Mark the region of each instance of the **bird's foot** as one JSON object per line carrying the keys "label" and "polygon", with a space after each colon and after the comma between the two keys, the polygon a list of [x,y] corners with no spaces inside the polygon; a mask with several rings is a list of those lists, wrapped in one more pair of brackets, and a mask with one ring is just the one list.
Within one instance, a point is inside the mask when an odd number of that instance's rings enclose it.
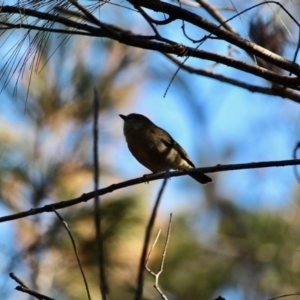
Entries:
{"label": "bird's foot", "polygon": [[143,176],[143,177],[145,184],[149,184],[149,177],[153,174],[146,174],[144,175]]}
{"label": "bird's foot", "polygon": [[156,172],[151,174],[147,174],[143,175],[144,182],[147,184],[149,184],[149,178],[150,180],[153,176],[154,175],[160,175],[164,174],[166,178],[167,177],[168,179],[172,179],[171,178],[169,174],[169,170],[161,172]]}

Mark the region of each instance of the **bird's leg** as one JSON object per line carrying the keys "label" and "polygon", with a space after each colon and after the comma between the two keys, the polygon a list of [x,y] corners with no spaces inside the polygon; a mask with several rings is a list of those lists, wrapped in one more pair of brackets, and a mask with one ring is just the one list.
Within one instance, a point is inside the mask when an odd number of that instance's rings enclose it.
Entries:
{"label": "bird's leg", "polygon": [[170,168],[168,168],[165,173],[166,178],[168,178],[170,180],[171,179],[170,174]]}
{"label": "bird's leg", "polygon": [[169,173],[169,169],[165,170],[167,171],[158,172],[154,172],[150,174],[147,174],[143,175],[143,179],[144,178],[146,184],[149,184],[149,179],[154,175],[158,175],[162,174],[160,175],[165,174],[170,180]]}
{"label": "bird's leg", "polygon": [[143,177],[145,183],[148,184],[149,184],[149,179],[148,181],[149,176],[153,175],[151,174],[144,174]]}

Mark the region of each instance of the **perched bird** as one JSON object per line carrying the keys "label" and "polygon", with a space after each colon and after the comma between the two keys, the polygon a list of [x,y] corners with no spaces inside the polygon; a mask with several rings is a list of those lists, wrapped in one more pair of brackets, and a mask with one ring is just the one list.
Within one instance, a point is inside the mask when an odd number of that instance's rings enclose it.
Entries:
{"label": "perched bird", "polygon": [[[195,167],[185,150],[172,138],[170,134],[163,129],[157,126],[150,120],[146,117],[140,114],[132,113],[127,116],[123,115],[119,115],[124,121],[124,134],[130,151],[135,158],[143,165],[154,173],[166,171],[170,169],[185,170]],[[202,184],[212,182],[212,179],[203,173],[194,173],[189,175]]]}

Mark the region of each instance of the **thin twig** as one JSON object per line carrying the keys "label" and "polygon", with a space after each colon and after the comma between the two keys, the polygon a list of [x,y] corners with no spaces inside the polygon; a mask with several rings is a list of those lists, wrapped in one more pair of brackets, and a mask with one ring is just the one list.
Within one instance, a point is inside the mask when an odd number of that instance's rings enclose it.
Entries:
{"label": "thin twig", "polygon": [[[297,151],[299,150],[300,146],[300,141],[298,141],[295,146],[293,152],[293,158],[296,159],[297,159]],[[298,171],[297,166],[294,166],[294,171],[295,177],[299,184],[300,184],[300,176]]]}
{"label": "thin twig", "polygon": [[[145,183],[145,176],[141,177],[122,182],[117,184],[113,184],[107,187],[98,190],[83,194],[79,197],[72,199],[64,201],[51,203],[42,207],[37,208],[33,208],[29,210],[18,213],[0,217],[0,223],[22,218],[29,216],[38,214],[46,212],[51,212],[55,209],[61,209],[94,199],[96,195],[100,196],[109,193],[113,192],[116,190],[141,183]],[[214,167],[208,167],[191,169],[187,170],[175,171],[169,172],[169,177],[176,177],[198,172],[205,173],[211,173],[227,171],[250,169],[273,167],[280,167],[289,166],[300,165],[300,159],[295,160],[270,161],[266,162],[257,162],[240,164],[220,165],[220,164]],[[151,174],[147,175],[147,182],[153,181],[165,178],[165,172],[155,174]]]}
{"label": "thin twig", "polygon": [[171,231],[172,219],[172,212],[170,215],[169,222],[168,226],[167,237],[164,248],[162,258],[160,268],[160,272],[159,270],[158,277],[163,271],[164,263],[166,255],[167,248],[169,243]]}
{"label": "thin twig", "polygon": [[236,32],[234,28],[230,25],[219,11],[217,7],[211,5],[208,1],[204,0],[196,0],[196,2],[200,4],[200,6],[204,8],[212,17],[220,23],[221,23],[224,28],[236,34]]}
{"label": "thin twig", "polygon": [[293,90],[288,88],[280,89],[276,89],[268,87],[259,86],[244,82],[240,80],[225,76],[221,74],[215,73],[206,69],[201,69],[195,68],[186,64],[182,64],[182,61],[176,58],[172,55],[164,53],[161,53],[173,62],[182,69],[186,70],[190,73],[199,75],[214,79],[226,83],[240,87],[247,90],[251,92],[255,92],[263,94],[276,96],[278,97],[287,98],[296,102],[300,104],[300,94]]}
{"label": "thin twig", "polygon": [[76,0],[69,0],[69,2],[73,5],[85,15],[88,20],[94,24],[99,25],[97,26],[102,27],[103,24],[89,11]]}
{"label": "thin twig", "polygon": [[[28,17],[31,16],[45,22],[38,31],[42,31],[48,26],[47,30],[54,27],[46,24],[54,24],[52,23],[62,24],[75,30],[84,31],[92,36],[111,38],[127,45],[145,49],[154,50],[164,53],[171,53],[177,55],[184,55],[218,62],[255,75],[265,79],[269,81],[293,88],[299,86],[299,79],[295,77],[279,75],[264,68],[225,56],[191,47],[183,47],[187,50],[183,52],[179,51],[175,41],[171,43],[158,41],[156,35],[148,36],[138,34],[114,25],[108,24],[98,21],[102,24],[102,28],[80,23],[58,15],[12,6],[1,6],[0,14],[21,14]],[[203,41],[212,36],[212,33],[218,37],[238,46],[239,47],[260,57],[279,67],[297,75],[300,71],[299,66],[255,44],[241,38],[237,35],[230,32],[192,13],[181,8],[176,7],[163,2],[159,2],[159,7],[157,7],[155,1],[139,3],[135,0],[130,1],[134,4],[139,5],[153,10],[157,10],[170,15],[174,19],[180,19],[211,32],[211,34],[203,38]],[[15,25],[23,29],[24,22]],[[273,3],[271,0],[267,2]]]}
{"label": "thin twig", "polygon": [[70,230],[69,231],[68,225],[56,210],[53,207],[53,212],[55,213],[58,218],[62,223],[68,233],[69,236],[72,243],[73,248],[78,264],[80,270],[85,286],[87,294],[88,299],[91,300],[91,298],[89,290],[87,281],[82,267],[80,259],[78,253],[75,241]]}
{"label": "thin twig", "polygon": [[14,280],[20,285],[23,287],[30,289],[29,288],[19,277],[18,277],[12,272],[8,274],[10,275],[9,276]]}
{"label": "thin twig", "polygon": [[150,239],[151,234],[153,227],[160,202],[162,195],[167,183],[169,176],[169,172],[164,173],[164,180],[161,187],[156,200],[146,229],[143,247],[142,253],[141,255],[139,267],[137,281],[137,288],[136,293],[134,299],[137,300],[141,300],[142,298],[143,293],[144,275],[144,270],[147,254],[148,247]]}
{"label": "thin twig", "polygon": [[152,253],[153,250],[159,238],[161,231],[161,229],[159,229],[155,239],[151,247],[145,262],[145,268],[147,269],[148,262]]}
{"label": "thin twig", "polygon": [[167,300],[167,298],[160,288],[159,285],[159,277],[163,271],[164,263],[167,249],[170,237],[171,229],[172,218],[172,214],[171,212],[170,217],[168,227],[167,237],[163,251],[160,267],[160,269],[158,273],[153,272],[148,266],[147,264],[155,245],[156,244],[159,237],[160,231],[160,229],[155,240],[151,248],[146,261],[145,266],[146,270],[155,278],[155,282],[154,286],[155,288],[158,292],[161,295],[162,299]]}
{"label": "thin twig", "polygon": [[16,287],[16,290],[21,291],[30,295],[36,298],[36,299],[43,300],[54,300],[54,299],[42,294],[35,291],[31,289],[18,277],[13,273],[11,273],[8,275],[20,285]]}
{"label": "thin twig", "polygon": [[[298,65],[257,45],[234,34],[229,31],[206,20],[191,12],[167,3],[159,1],[142,0],[129,0],[132,4],[170,15],[174,20],[179,19],[194,25],[214,34],[217,37],[235,45],[273,64],[294,74],[299,75],[300,71]],[[172,53],[177,54],[172,49],[172,45],[168,45],[150,40],[157,36],[145,36],[137,34],[113,25],[103,23],[98,20],[102,25],[102,29],[77,22],[49,13],[45,13],[23,8],[11,6],[2,6],[0,13],[5,13],[20,14],[20,10],[23,15],[35,17],[45,21],[60,23],[73,28],[89,31],[92,35],[106,37],[118,40],[120,42],[131,46],[135,46],[151,50],[155,50],[166,53]],[[197,51],[194,47],[189,52],[189,56],[193,56]],[[236,67],[238,65],[233,65],[233,61],[228,60],[228,62],[221,62]],[[265,72],[259,74],[255,73],[255,75],[263,77]],[[253,67],[249,72],[253,72],[258,69]],[[267,3],[275,3],[281,5],[274,1],[267,1]],[[289,15],[296,22],[295,18]],[[77,4],[73,0],[73,5]],[[249,10],[256,6],[252,6]],[[205,41],[208,37],[204,37]],[[294,81],[291,77],[290,81]],[[22,23],[19,27],[22,28]],[[267,75],[267,70],[264,69]],[[238,63],[245,63],[240,61]],[[296,85],[298,83],[291,83]],[[268,80],[273,80],[266,78]]]}
{"label": "thin twig", "polygon": [[34,291],[30,289],[26,288],[22,286],[17,286],[15,289],[22,292],[26,293],[36,298],[36,299],[43,300],[55,300],[55,299]]}
{"label": "thin twig", "polygon": [[[223,24],[218,26],[199,16],[191,12],[175,6],[166,2],[147,0],[129,0],[130,3],[142,6],[149,9],[162,13],[166,13],[172,15],[176,19],[184,21],[196,26],[200,27],[221,39],[233,44],[255,55],[256,55],[277,66],[292,72],[293,74],[298,75],[300,74],[300,67],[296,64],[292,64],[292,62],[274,53],[231,32],[227,30],[222,28]],[[262,4],[270,3],[274,3],[280,6],[288,14],[298,26],[297,20],[279,3],[275,1],[267,1]],[[226,21],[227,22],[232,19],[253,8],[259,6],[258,4],[243,11],[231,18]],[[203,38],[206,40],[206,37]]]}
{"label": "thin twig", "polygon": [[275,300],[281,298],[292,296],[300,295],[300,293],[290,293],[292,294],[287,294],[278,296],[273,298],[267,299],[270,300]]}
{"label": "thin twig", "polygon": [[[95,195],[94,202],[94,219],[96,235],[96,239],[98,254],[99,278],[99,282],[100,292],[103,300],[107,299],[108,290],[108,286],[106,278],[105,270],[104,247],[102,232],[101,227],[101,208],[99,195]],[[98,94],[96,88],[94,88],[94,113],[93,136],[93,145],[94,167],[94,190],[98,190],[99,182],[98,184],[99,178],[99,171],[98,144],[99,140],[98,135],[98,127],[99,105],[99,101]]]}

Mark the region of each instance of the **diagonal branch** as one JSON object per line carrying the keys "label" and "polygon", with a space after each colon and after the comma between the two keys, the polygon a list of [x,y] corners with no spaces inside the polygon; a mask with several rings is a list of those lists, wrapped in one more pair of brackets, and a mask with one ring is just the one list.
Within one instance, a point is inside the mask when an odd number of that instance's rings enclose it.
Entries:
{"label": "diagonal branch", "polygon": [[248,83],[213,72],[209,70],[203,69],[198,69],[193,67],[186,64],[182,64],[182,61],[169,54],[162,53],[164,55],[182,69],[183,69],[190,73],[195,74],[214,79],[218,80],[221,82],[228,83],[235,86],[243,88],[251,92],[255,92],[263,94],[276,96],[289,99],[294,101],[300,104],[300,94],[293,90],[288,88],[283,88],[277,87],[279,88],[272,87],[272,88],[260,86],[255,85]]}
{"label": "diagonal branch", "polygon": [[[152,35],[141,35],[114,25],[105,23],[97,19],[97,23],[100,28],[84,23],[75,21],[59,15],[48,12],[42,12],[21,7],[11,6],[2,6],[0,9],[0,15],[3,14],[23,15],[22,22],[17,22],[11,25],[13,29],[17,28],[26,28],[30,30],[53,32],[59,32],[57,28],[53,28],[53,24],[61,24],[73,30],[75,34],[89,35],[89,36],[110,38],[126,45],[149,50],[154,50],[166,54],[172,54],[181,56],[192,57],[208,60],[223,64],[255,75],[278,84],[294,88],[300,86],[300,78],[277,74],[265,68],[226,56],[197,49],[197,48],[180,45],[173,41],[163,38],[156,34]],[[237,35],[210,22],[193,13],[171,4],[165,3],[160,1],[140,0],[130,0],[134,7],[146,7],[153,10],[157,10],[168,15],[172,20],[179,19],[204,29],[210,32],[210,36],[205,36],[200,40],[204,41],[209,38],[212,34],[264,59],[281,68],[297,75],[300,75],[300,69],[298,65],[251,42],[242,38]],[[38,22],[45,21],[41,26],[24,24],[24,16],[37,18]],[[90,13],[87,17],[84,9],[85,16],[95,23],[95,17]],[[74,1],[72,1],[73,5],[79,5]],[[65,34],[72,34],[67,30]],[[153,22],[152,18],[147,21]],[[6,28],[8,26],[5,21]],[[83,7],[79,6],[78,9]]]}
{"label": "diagonal branch", "polygon": [[[6,216],[0,217],[0,223],[22,218],[29,216],[38,214],[46,212],[52,212],[54,208],[57,210],[72,206],[81,203],[86,202],[92,199],[96,196],[100,196],[105,194],[110,193],[116,190],[141,183],[145,183],[145,177],[143,176],[141,177],[122,182],[117,184],[113,184],[105,188],[99,189],[99,190],[86,193],[79,197],[73,199],[49,204],[42,207],[37,208],[33,208],[27,211],[22,212]],[[187,174],[200,172],[203,173],[211,173],[236,170],[249,169],[272,167],[276,167],[291,166],[300,165],[300,159],[296,159],[294,160],[272,161],[264,162],[260,162],[230,165],[218,165],[214,167],[197,168],[181,171],[177,171],[169,172],[169,177],[173,177],[182,176]],[[147,182],[165,178],[165,172],[161,173],[147,175]]]}
{"label": "diagonal branch", "polygon": [[143,247],[142,254],[140,260],[140,261],[137,280],[137,290],[134,299],[137,300],[141,300],[142,298],[143,292],[144,274],[144,270],[146,263],[148,247],[149,246],[150,238],[154,224],[160,201],[168,180],[168,175],[169,171],[164,174],[164,180],[156,200],[146,229]]}
{"label": "diagonal branch", "polygon": [[276,54],[266,49],[227,30],[215,25],[215,24],[189,11],[168,3],[162,1],[144,0],[127,0],[133,5],[137,5],[145,7],[154,11],[164,13],[170,15],[177,20],[181,20],[201,28],[213,34],[219,38],[224,40],[237,46],[245,50],[246,51],[258,56],[271,63],[279,67],[289,71],[293,74],[300,76],[300,70],[299,65]]}
{"label": "diagonal branch", "polygon": [[19,278],[13,273],[11,273],[8,275],[20,285],[15,288],[15,289],[22,292],[27,293],[27,294],[32,296],[37,299],[42,300],[54,300],[54,299],[47,296],[39,293],[31,289]]}
{"label": "diagonal branch", "polygon": [[218,9],[211,5],[208,1],[204,0],[196,0],[196,2],[200,4],[200,6],[204,8],[215,20],[222,24],[223,27],[231,32],[236,34],[236,32],[234,28],[229,24],[219,11]]}
{"label": "diagonal branch", "polygon": [[53,209],[53,211],[56,215],[57,217],[63,225],[67,232],[70,238],[73,248],[78,265],[83,279],[87,294],[88,299],[91,300],[90,292],[89,289],[85,274],[84,273],[81,262],[79,256],[75,241],[71,232],[66,221],[65,221],[55,209]]}
{"label": "diagonal branch", "polygon": [[150,258],[152,252],[159,237],[161,230],[159,230],[155,240],[151,248],[150,249],[147,259],[145,263],[145,267],[148,272],[155,278],[155,282],[154,287],[158,292],[161,296],[162,299],[167,300],[169,300],[167,298],[159,286],[159,278],[163,271],[165,258],[166,257],[166,253],[169,242],[171,231],[172,218],[172,214],[171,212],[170,216],[167,234],[167,236],[161,260],[160,269],[157,273],[153,272],[148,266],[148,261]]}

